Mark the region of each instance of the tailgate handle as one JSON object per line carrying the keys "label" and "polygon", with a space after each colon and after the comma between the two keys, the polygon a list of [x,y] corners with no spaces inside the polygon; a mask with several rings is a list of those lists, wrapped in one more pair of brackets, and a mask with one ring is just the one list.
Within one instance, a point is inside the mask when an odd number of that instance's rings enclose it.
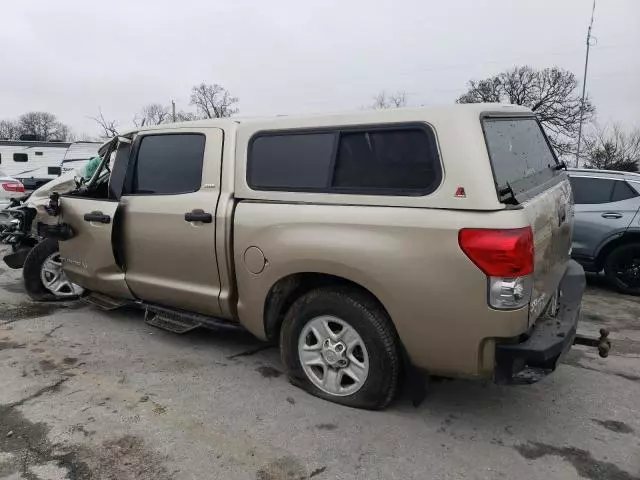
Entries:
{"label": "tailgate handle", "polygon": [[99,211],[93,211],[93,212],[85,214],[84,215],[84,220],[88,222],[94,222],[98,223],[109,224],[111,220],[110,216],[106,215]]}
{"label": "tailgate handle", "polygon": [[212,223],[213,218],[211,214],[207,213],[200,209],[196,209],[190,212],[185,213],[184,217],[185,221],[190,222],[195,222]]}
{"label": "tailgate handle", "polygon": [[601,214],[601,216],[606,219],[618,219],[623,217],[624,216],[620,213],[614,212],[606,212]]}

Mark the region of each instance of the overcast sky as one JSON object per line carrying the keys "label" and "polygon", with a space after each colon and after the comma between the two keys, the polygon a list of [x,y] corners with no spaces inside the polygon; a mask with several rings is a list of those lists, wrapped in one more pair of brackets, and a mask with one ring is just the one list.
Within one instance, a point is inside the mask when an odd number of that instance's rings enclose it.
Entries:
{"label": "overcast sky", "polygon": [[[371,103],[371,98],[380,90],[406,90],[410,105],[438,105],[452,103],[470,78],[479,79],[516,65],[561,66],[582,77],[585,38],[592,0],[398,0],[382,2],[370,0],[325,0],[316,2],[296,0],[146,0],[3,0],[1,8],[0,49],[0,119],[15,117],[30,109],[54,112],[77,133],[97,134],[95,123],[88,118],[101,108],[106,117],[116,119],[124,128],[145,103],[177,101],[177,108],[187,110],[190,87],[198,82],[221,83],[239,98],[241,115],[268,115],[356,109]],[[592,48],[587,86],[602,123],[613,120],[640,127],[640,0],[598,0],[593,32],[599,43]]]}

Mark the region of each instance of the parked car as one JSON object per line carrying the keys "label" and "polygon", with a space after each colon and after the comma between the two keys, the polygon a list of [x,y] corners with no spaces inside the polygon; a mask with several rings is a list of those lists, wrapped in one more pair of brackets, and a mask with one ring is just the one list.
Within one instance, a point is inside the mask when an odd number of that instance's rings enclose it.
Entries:
{"label": "parked car", "polygon": [[[37,298],[49,288],[41,269],[54,269],[48,259],[57,258],[69,280],[87,290],[87,299],[108,309],[131,303],[145,310],[148,323],[179,333],[198,327],[244,327],[259,338],[278,343],[290,380],[317,396],[352,407],[383,408],[394,398],[402,373],[411,370],[446,376],[492,379],[500,383],[531,383],[551,372],[574,342],[584,286],[584,269],[569,257],[572,223],[569,180],[532,111],[522,107],[478,104],[432,109],[405,109],[319,116],[207,120],[150,127],[119,136],[100,148],[101,165],[88,183],[51,201],[54,225],[38,225],[47,238],[29,252],[24,269],[28,293]],[[105,175],[110,158],[115,158],[110,175]]]}
{"label": "parked car", "polygon": [[635,295],[640,295],[640,203],[640,174],[627,172],[587,169],[570,169],[569,173],[575,202],[575,216],[572,249],[572,256],[581,263],[586,271],[597,272],[604,271],[609,282],[622,292]]}
{"label": "parked car", "polygon": [[13,199],[24,195],[25,189],[23,184],[19,181],[9,176],[0,169],[0,225],[5,224],[10,218],[9,214],[1,212],[10,205],[11,199]]}

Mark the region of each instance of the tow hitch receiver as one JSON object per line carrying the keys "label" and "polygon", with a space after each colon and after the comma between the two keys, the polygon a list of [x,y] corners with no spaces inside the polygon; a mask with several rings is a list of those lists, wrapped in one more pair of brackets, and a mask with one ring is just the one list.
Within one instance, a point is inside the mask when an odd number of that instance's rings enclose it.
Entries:
{"label": "tow hitch receiver", "polygon": [[608,357],[611,346],[611,342],[608,337],[610,332],[606,329],[603,328],[599,330],[600,336],[599,338],[590,337],[583,335],[576,335],[574,340],[574,344],[589,346],[593,347],[597,347],[600,357],[604,358]]}

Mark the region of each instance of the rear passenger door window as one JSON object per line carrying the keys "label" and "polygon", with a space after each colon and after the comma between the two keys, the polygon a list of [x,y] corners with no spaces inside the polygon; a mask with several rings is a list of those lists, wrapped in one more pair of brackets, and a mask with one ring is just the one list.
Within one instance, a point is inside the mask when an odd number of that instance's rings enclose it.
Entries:
{"label": "rear passenger door window", "polygon": [[570,177],[570,181],[573,193],[574,203],[579,204],[599,204],[611,202],[610,201],[614,184],[614,180],[598,178],[580,177]]}
{"label": "rear passenger door window", "polygon": [[367,127],[332,129],[322,131],[258,134],[252,141],[249,149],[247,180],[252,189],[384,195],[425,195],[435,190],[441,181],[442,173],[434,133],[424,125],[395,125],[391,127]]}
{"label": "rear passenger door window", "polygon": [[131,194],[148,195],[160,195],[190,193],[200,189],[202,182],[202,173],[205,143],[205,136],[201,134],[162,134],[160,135],[146,135],[142,137],[139,143],[130,191]]}

